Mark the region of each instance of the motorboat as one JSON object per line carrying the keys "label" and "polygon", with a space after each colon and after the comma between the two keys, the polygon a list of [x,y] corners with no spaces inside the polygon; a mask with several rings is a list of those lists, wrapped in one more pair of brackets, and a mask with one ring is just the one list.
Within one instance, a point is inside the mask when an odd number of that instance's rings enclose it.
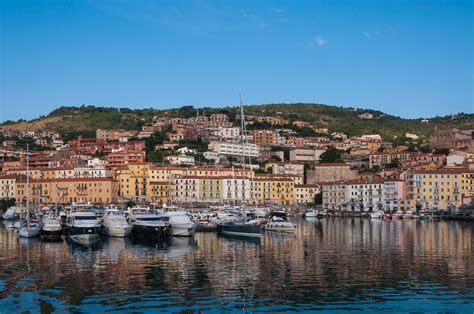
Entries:
{"label": "motorboat", "polygon": [[160,215],[162,220],[166,223],[168,223],[170,227],[169,233],[173,236],[192,236],[195,232],[198,225],[191,220],[185,211],[177,211],[173,212],[165,212]]}
{"label": "motorboat", "polygon": [[42,228],[41,224],[38,222],[29,221],[27,220],[26,224],[23,224],[20,228],[18,232],[19,236],[25,238],[29,238],[38,237]]}
{"label": "motorboat", "polygon": [[311,209],[313,210],[309,210],[304,213],[304,217],[307,218],[313,218],[318,217],[319,212],[318,211],[318,210]]}
{"label": "motorboat", "polygon": [[409,210],[407,212],[402,215],[402,219],[414,219],[415,217],[413,213],[413,211]]}
{"label": "motorboat", "polygon": [[392,217],[392,216],[388,211],[387,213],[383,213],[382,218],[385,219],[391,219]]}
{"label": "motorboat", "polygon": [[62,224],[60,218],[56,217],[52,215],[49,215],[44,217],[43,222],[43,227],[40,234],[41,237],[47,239],[58,239],[62,237],[63,231]]}
{"label": "motorboat", "polygon": [[165,223],[160,216],[156,211],[145,208],[133,208],[129,210],[128,221],[132,226],[132,230],[131,234],[134,236],[163,236],[168,229],[169,224]]}
{"label": "motorboat", "polygon": [[101,227],[100,221],[99,221],[94,213],[89,211],[79,211],[75,212],[72,212],[68,215],[66,225],[66,233],[69,239],[80,244],[90,245],[96,243],[99,239],[99,235]]}
{"label": "motorboat", "polygon": [[325,209],[318,211],[318,215],[316,216],[321,217],[326,217],[328,214],[327,210]]}
{"label": "motorboat", "polygon": [[241,222],[229,221],[225,221],[227,222],[219,223],[217,226],[218,233],[225,235],[237,236],[248,237],[261,237],[261,225],[257,224],[252,224]]}
{"label": "motorboat", "polygon": [[271,219],[264,227],[265,231],[287,232],[291,233],[295,231],[296,225],[292,223],[291,223],[284,219],[280,217],[275,216],[271,218]]}
{"label": "motorboat", "polygon": [[128,222],[124,215],[122,215],[118,209],[106,209],[102,219],[102,227],[101,231],[103,235],[114,237],[128,237],[132,230],[132,225],[128,223]]}
{"label": "motorboat", "polygon": [[17,214],[14,207],[9,207],[2,216],[3,220],[14,220],[17,216]]}
{"label": "motorboat", "polygon": [[384,214],[383,211],[377,211],[373,212],[370,212],[369,215],[371,219],[378,219],[382,218]]}
{"label": "motorboat", "polygon": [[405,213],[401,210],[397,210],[396,213],[392,214],[392,219],[402,219],[404,214]]}

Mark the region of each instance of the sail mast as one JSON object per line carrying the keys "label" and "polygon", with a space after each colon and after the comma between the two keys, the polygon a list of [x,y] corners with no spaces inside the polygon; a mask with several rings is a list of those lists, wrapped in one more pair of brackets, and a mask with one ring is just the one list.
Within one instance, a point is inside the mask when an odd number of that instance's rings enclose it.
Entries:
{"label": "sail mast", "polygon": [[27,152],[26,156],[27,160],[27,192],[26,190],[27,197],[26,201],[27,213],[27,229],[29,229],[30,225],[30,220],[29,201],[29,145],[27,142]]}
{"label": "sail mast", "polygon": [[245,139],[244,141],[245,136],[244,132],[245,126],[245,122],[243,105],[242,96],[242,91],[240,91],[240,106],[241,126],[241,132],[242,152],[242,158],[243,178],[243,186],[242,191],[243,189],[242,198],[243,214],[243,218],[244,224],[246,221],[245,198],[245,180],[246,176],[245,163]]}

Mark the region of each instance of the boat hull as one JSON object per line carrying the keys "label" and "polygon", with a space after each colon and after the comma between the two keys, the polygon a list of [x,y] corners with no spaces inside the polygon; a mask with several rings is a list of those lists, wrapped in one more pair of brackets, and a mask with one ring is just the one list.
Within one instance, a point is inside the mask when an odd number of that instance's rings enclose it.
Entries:
{"label": "boat hull", "polygon": [[167,227],[159,226],[155,226],[137,225],[133,225],[131,233],[134,237],[140,236],[143,237],[157,237],[162,236],[166,233]]}
{"label": "boat hull", "polygon": [[114,237],[128,237],[132,231],[132,227],[131,226],[127,227],[123,227],[103,226],[102,230],[102,234],[107,236]]}
{"label": "boat hull", "polygon": [[43,229],[40,233],[40,236],[45,239],[60,239],[63,233],[63,231],[62,229],[56,230],[47,230]]}
{"label": "boat hull", "polygon": [[169,232],[171,236],[193,236],[197,228],[197,225],[192,223],[188,223],[190,224],[171,224],[170,227]]}
{"label": "boat hull", "polygon": [[228,235],[246,237],[261,237],[261,226],[259,225],[247,224],[240,224],[230,225],[222,224],[218,224],[218,233]]}
{"label": "boat hull", "polygon": [[88,245],[96,243],[99,239],[99,227],[77,227],[73,226],[67,228],[66,232],[69,238],[70,239],[75,242],[81,244]]}
{"label": "boat hull", "polygon": [[267,226],[265,227],[265,231],[280,232],[289,233],[293,233],[295,229],[295,228],[294,224],[293,226],[287,225],[289,226],[284,225],[286,226],[280,225],[282,226]]}
{"label": "boat hull", "polygon": [[20,237],[27,238],[29,238],[38,237],[40,233],[40,228],[39,228],[33,227],[35,228],[20,228],[18,232]]}

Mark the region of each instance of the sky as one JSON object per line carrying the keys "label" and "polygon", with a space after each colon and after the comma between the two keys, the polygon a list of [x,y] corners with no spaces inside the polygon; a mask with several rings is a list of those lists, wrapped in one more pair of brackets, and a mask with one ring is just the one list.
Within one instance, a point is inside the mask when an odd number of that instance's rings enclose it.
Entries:
{"label": "sky", "polygon": [[312,102],[349,107],[375,109],[406,118],[430,117],[460,112],[474,113],[473,95],[474,1],[438,1],[434,0],[384,1],[295,0],[283,1],[246,0],[214,1],[86,0],[0,0],[0,121],[33,118],[46,114],[60,106],[88,105],[139,108],[166,108],[193,105],[197,107],[236,106],[239,102],[239,91],[243,90],[245,104]]}

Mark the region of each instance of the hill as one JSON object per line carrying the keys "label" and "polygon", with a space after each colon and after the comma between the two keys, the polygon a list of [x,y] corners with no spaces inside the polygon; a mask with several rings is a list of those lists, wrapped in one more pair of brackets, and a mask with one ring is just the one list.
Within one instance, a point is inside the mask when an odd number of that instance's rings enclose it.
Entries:
{"label": "hill", "polygon": [[[429,123],[421,123],[421,119],[405,119],[373,110],[348,108],[318,104],[295,103],[297,104],[276,104],[254,105],[245,106],[245,115],[268,116],[279,117],[293,122],[297,120],[309,122],[314,126],[328,128],[331,132],[340,131],[352,136],[371,133],[378,133],[388,140],[402,136],[407,132],[415,133],[426,139],[435,127],[441,127],[474,128],[474,114],[459,114],[455,116],[438,117],[429,119]],[[191,106],[184,106],[179,108],[159,110],[151,108],[147,109],[137,109],[85,106],[78,107],[61,107],[44,116],[31,120],[7,121],[0,124],[0,128],[19,131],[32,130],[47,130],[56,131],[63,134],[73,133],[91,135],[99,128],[105,128],[140,129],[143,124],[152,122],[155,117],[171,118],[176,117],[187,118],[195,116],[197,110]],[[199,114],[209,115],[215,113],[227,113],[233,122],[239,111],[239,107],[224,107],[222,108],[199,108]],[[369,113],[374,117],[370,119],[362,119],[358,116],[363,113]]]}

